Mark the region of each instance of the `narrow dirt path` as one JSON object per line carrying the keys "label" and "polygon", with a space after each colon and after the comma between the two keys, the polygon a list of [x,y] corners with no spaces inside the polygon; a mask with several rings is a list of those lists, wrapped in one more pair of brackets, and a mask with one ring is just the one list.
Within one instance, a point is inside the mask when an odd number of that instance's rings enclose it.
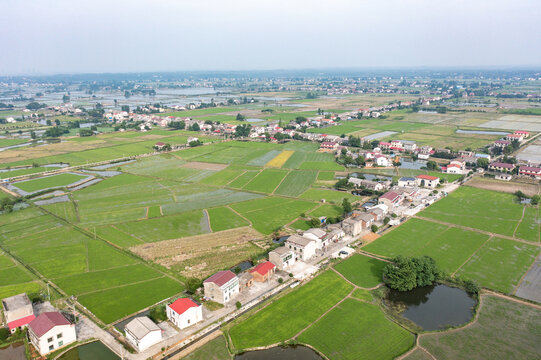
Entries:
{"label": "narrow dirt path", "polygon": [[540,310],[541,310],[541,305],[539,305],[522,300],[509,296],[488,290],[483,289],[483,293],[489,295],[495,296],[504,299],[518,303]]}
{"label": "narrow dirt path", "polygon": [[473,256],[477,254],[477,252],[487,244],[494,236],[489,236],[487,240],[479,247],[473,252],[471,256],[470,256],[451,274],[451,276],[454,276],[466,263],[470,261]]}
{"label": "narrow dirt path", "polygon": [[252,226],[253,226],[252,222],[247,218],[245,217],[241,214],[229,206],[224,206],[229,209],[240,217],[247,221],[251,227]]}
{"label": "narrow dirt path", "polygon": [[390,259],[376,255],[369,253],[361,249],[358,249],[357,251],[358,253],[368,257],[374,258],[375,259],[389,263],[393,262]]}
{"label": "narrow dirt path", "polygon": [[211,233],[213,232],[210,221],[210,216],[207,210],[208,209],[203,209],[203,211],[205,215],[207,220],[207,224],[209,229]]}
{"label": "narrow dirt path", "polygon": [[353,283],[349,280],[333,267],[331,265],[330,269],[340,276],[343,280],[347,282],[355,288],[353,290],[359,289],[366,290],[371,291],[369,290],[374,290],[382,286],[384,286],[384,283],[380,283],[377,285],[373,287],[369,288],[362,287],[357,285]]}
{"label": "narrow dirt path", "polygon": [[524,206],[523,209],[522,215],[514,230],[513,234],[513,238],[514,238],[519,227],[524,218],[525,214],[526,206]]}

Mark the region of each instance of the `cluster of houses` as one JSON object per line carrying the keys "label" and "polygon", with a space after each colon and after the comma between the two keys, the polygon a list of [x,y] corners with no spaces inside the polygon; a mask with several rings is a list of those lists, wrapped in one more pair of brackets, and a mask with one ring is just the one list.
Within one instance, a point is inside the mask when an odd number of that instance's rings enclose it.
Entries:
{"label": "cluster of houses", "polygon": [[517,130],[512,133],[513,134],[508,134],[502,138],[498,140],[494,141],[493,146],[499,148],[504,149],[509,146],[511,145],[512,141],[517,141],[520,143],[529,137],[530,135],[528,131]]}
{"label": "cluster of houses", "polygon": [[495,179],[500,180],[509,181],[512,179],[512,175],[518,167],[518,175],[525,177],[529,177],[534,179],[541,180],[541,167],[525,166],[526,165],[518,166],[515,164],[500,162],[491,162],[489,165],[489,170],[495,171]]}
{"label": "cluster of houses", "polygon": [[48,354],[76,341],[77,338],[74,324],[59,311],[43,312],[35,317],[32,303],[25,293],[2,299],[2,304],[4,311],[4,317],[7,323],[9,330],[13,333],[28,327],[28,337],[31,343],[41,355]]}

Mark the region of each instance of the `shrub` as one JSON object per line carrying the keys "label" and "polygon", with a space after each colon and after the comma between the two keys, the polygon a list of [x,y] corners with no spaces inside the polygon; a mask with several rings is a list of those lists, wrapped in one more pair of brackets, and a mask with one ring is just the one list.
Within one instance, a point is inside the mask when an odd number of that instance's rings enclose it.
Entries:
{"label": "shrub", "polygon": [[5,341],[10,336],[10,332],[8,328],[2,328],[4,327],[0,328],[0,341]]}
{"label": "shrub", "polygon": [[243,306],[242,305],[240,301],[237,301],[236,304],[235,303],[237,309],[239,309]]}
{"label": "shrub", "polygon": [[186,281],[186,289],[189,293],[193,294],[202,286],[202,282],[200,279],[196,278],[188,278]]}
{"label": "shrub", "polygon": [[278,283],[281,284],[283,283],[283,278],[278,278]]}
{"label": "shrub", "polygon": [[156,323],[167,320],[165,305],[160,305],[150,309],[149,316],[150,319]]}

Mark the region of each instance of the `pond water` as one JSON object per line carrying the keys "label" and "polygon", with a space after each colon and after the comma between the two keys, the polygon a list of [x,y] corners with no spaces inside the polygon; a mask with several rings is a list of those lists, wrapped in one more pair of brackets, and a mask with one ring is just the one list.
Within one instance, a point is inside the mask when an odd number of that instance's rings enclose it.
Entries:
{"label": "pond water", "polygon": [[375,179],[382,180],[387,180],[392,181],[392,177],[388,176],[378,175],[366,173],[352,173],[351,175],[352,177],[361,178],[364,176],[364,179],[372,181],[377,180]]}
{"label": "pond water", "polygon": [[119,167],[136,161],[134,160],[128,160],[124,161],[113,163],[102,165],[96,166],[90,169],[93,170],[105,170],[114,167]]}
{"label": "pond water", "polygon": [[443,329],[449,326],[459,326],[469,321],[473,316],[473,310],[477,301],[469,296],[465,291],[461,289],[439,284],[425,287],[420,287],[410,291],[402,292],[391,290],[386,298],[392,302],[405,304],[407,308],[401,315],[419,325],[425,330],[431,331],[436,330]]}
{"label": "pond water", "polygon": [[236,265],[231,268],[231,271],[235,271],[233,270],[237,268],[237,267],[241,269],[241,271],[244,271],[249,269],[253,266],[253,262],[246,260]]}
{"label": "pond water", "polygon": [[3,348],[0,349],[0,359],[5,360],[26,360],[25,349],[24,342],[19,342],[21,343],[15,343],[10,345],[10,346]]}
{"label": "pond water", "polygon": [[96,341],[91,343],[90,343],[79,346],[69,350],[60,357],[59,356],[59,360],[120,360],[120,357],[118,356],[108,348],[100,341]]}
{"label": "pond water", "polygon": [[307,347],[303,346],[288,346],[286,347],[275,347],[265,350],[251,351],[235,356],[235,360],[273,360],[277,359],[284,360],[319,360],[324,359],[313,350]]}
{"label": "pond water", "polygon": [[250,118],[246,119],[247,122],[254,123],[262,122],[266,121],[266,120],[258,118]]}
{"label": "pond water", "polygon": [[413,160],[410,158],[401,158],[400,161],[401,163],[400,168],[421,170],[420,169],[427,166],[427,161],[425,160]]}
{"label": "pond water", "polygon": [[285,242],[289,237],[290,236],[283,236],[277,239],[273,239],[273,242],[276,244],[281,244]]}
{"label": "pond water", "polygon": [[385,131],[377,133],[371,135],[365,136],[364,137],[365,140],[370,141],[378,139],[385,137],[390,136],[397,133],[396,131]]}
{"label": "pond water", "polygon": [[492,131],[474,130],[463,130],[459,129],[455,131],[457,132],[455,133],[464,134],[471,134],[490,135],[500,135],[502,136],[510,134],[509,132]]}

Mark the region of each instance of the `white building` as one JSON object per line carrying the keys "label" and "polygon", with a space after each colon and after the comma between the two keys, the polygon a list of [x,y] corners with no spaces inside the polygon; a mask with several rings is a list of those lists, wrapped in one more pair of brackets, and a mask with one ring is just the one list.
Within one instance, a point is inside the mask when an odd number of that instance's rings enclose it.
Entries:
{"label": "white building", "polygon": [[326,232],[320,229],[316,228],[311,228],[303,233],[303,237],[311,239],[315,241],[316,241],[317,249],[320,249],[327,246],[328,245],[328,241],[327,234]]}
{"label": "white building", "polygon": [[281,246],[269,252],[269,260],[280,270],[286,269],[295,263],[295,258],[294,254],[292,250],[285,246]]}
{"label": "white building", "polygon": [[305,261],[311,258],[315,255],[317,244],[315,240],[300,236],[296,235],[292,235],[285,241],[285,246],[291,250],[292,250],[295,255],[296,260],[300,260]]}
{"label": "white building", "polygon": [[69,321],[59,312],[45,312],[41,314],[28,324],[28,335],[31,342],[41,355],[44,355],[56,350],[76,341],[76,336],[75,325]]}
{"label": "white building", "polygon": [[207,279],[203,282],[204,288],[205,297],[209,299],[217,302],[223,304],[227,303],[229,301],[239,293],[239,280],[237,276],[232,272],[228,270],[220,271],[216,273]]}
{"label": "white building", "polygon": [[399,187],[414,186],[416,185],[416,179],[413,177],[401,177],[398,181],[398,185]]}
{"label": "white building", "polygon": [[376,155],[375,157],[375,161],[378,166],[386,167],[390,166],[390,162],[388,158],[386,156],[382,155]]}
{"label": "white building", "polygon": [[143,316],[145,317],[137,317],[130,321],[124,328],[125,332],[126,338],[139,352],[143,351],[162,340],[162,331],[149,317]]}
{"label": "white building", "polygon": [[181,329],[188,327],[203,320],[202,305],[197,303],[192,300],[188,298],[180,298],[171,304],[167,305],[166,310],[167,316],[170,321],[174,324]]}
{"label": "white building", "polygon": [[23,329],[35,318],[32,305],[27,295],[23,293],[6,298],[2,300],[2,306],[4,310],[4,318],[11,333],[14,333],[18,329]]}

